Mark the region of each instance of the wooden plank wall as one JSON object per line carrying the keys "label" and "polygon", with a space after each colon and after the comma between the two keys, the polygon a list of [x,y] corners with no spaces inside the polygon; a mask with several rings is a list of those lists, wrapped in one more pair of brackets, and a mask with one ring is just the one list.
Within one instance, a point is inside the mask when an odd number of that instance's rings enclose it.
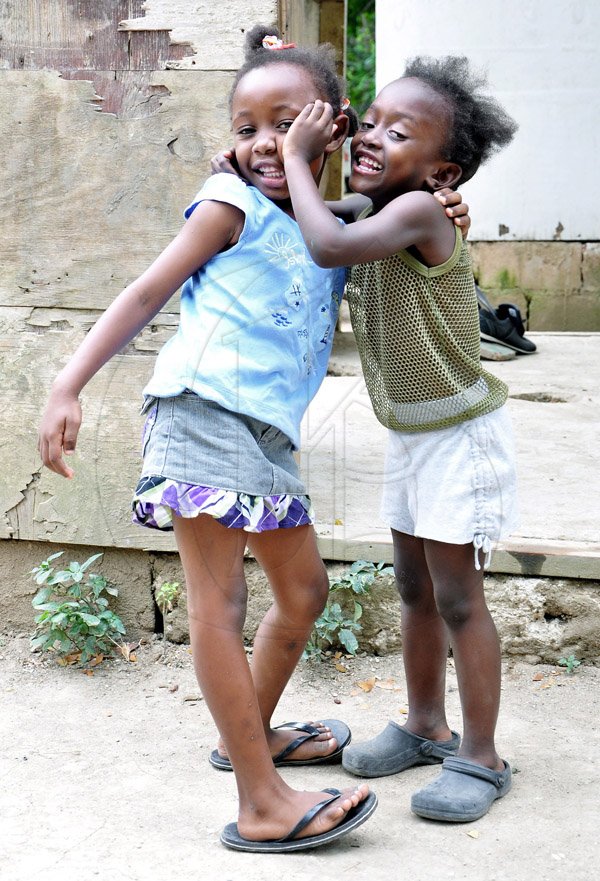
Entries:
{"label": "wooden plank wall", "polygon": [[[338,61],[338,71],[342,77],[345,73],[346,33],[346,7],[345,0],[308,0],[301,2],[297,0],[279,0],[279,27],[290,39],[302,44],[329,43],[335,47]],[[329,159],[321,185],[321,190],[325,198],[335,200],[342,198],[343,175],[341,150]]]}
{"label": "wooden plank wall", "polygon": [[138,477],[141,391],[152,369],[154,356],[177,324],[176,298],[141,335],[91,382],[83,394],[84,420],[72,483],[41,469],[36,448],[37,425],[51,380],[98,316],[120,290],[149,264],[180,227],[183,209],[209,173],[209,158],[229,140],[227,98],[233,75],[242,58],[243,30],[257,21],[281,20],[290,39],[318,41],[319,5],[315,0],[294,0],[278,6],[274,0],[231,0],[226,4],[191,4],[186,0],[16,0],[0,4],[0,134],[3,158],[0,169],[2,266],[0,277],[0,368],[2,379],[0,435],[0,538],[122,547],[175,548],[171,538],[129,524],[130,495]]}

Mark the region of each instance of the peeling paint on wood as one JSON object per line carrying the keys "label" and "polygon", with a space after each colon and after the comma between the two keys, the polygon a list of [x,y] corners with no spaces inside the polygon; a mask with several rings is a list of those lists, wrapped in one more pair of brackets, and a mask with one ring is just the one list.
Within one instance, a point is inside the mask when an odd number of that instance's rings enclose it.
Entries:
{"label": "peeling paint on wood", "polygon": [[0,21],[2,32],[0,67],[25,70],[41,69],[68,70],[148,70],[165,68],[169,62],[183,58],[190,48],[186,43],[175,45],[170,42],[169,29],[141,29],[135,34],[120,30],[118,26],[121,19],[132,14],[141,15],[138,21],[143,22],[143,4],[137,0],[46,0],[22,0],[18,3],[4,3],[0,9]]}
{"label": "peeling paint on wood", "polygon": [[169,30],[173,46],[188,45],[192,48],[182,59],[173,58],[167,62],[166,67],[176,69],[236,70],[243,61],[244,32],[258,22],[270,23],[278,20],[278,5],[276,0],[248,0],[243,4],[234,3],[216,4],[204,3],[191,5],[188,0],[148,0],[143,5],[144,17],[130,17],[120,22],[119,28],[127,33],[152,30]]}
{"label": "peeling paint on wood", "polygon": [[128,69],[128,41],[126,35],[116,33],[116,19],[120,8],[127,7],[129,3],[104,0],[77,3],[60,0],[47,0],[41,3],[34,0],[20,0],[20,2],[2,4],[0,21],[3,33],[1,67],[25,70],[45,68],[60,69],[92,69],[99,68]]}
{"label": "peeling paint on wood", "polygon": [[168,30],[151,29],[127,32],[118,29],[118,23],[124,15],[143,14],[142,0],[101,0],[94,2],[87,0],[49,0],[45,3],[27,2],[16,4],[4,4],[0,8],[0,21],[3,31],[0,43],[0,68],[23,70],[51,69],[61,72],[65,79],[83,79],[93,81],[97,97],[92,100],[99,111],[113,113],[122,118],[151,115],[160,109],[161,100],[168,92],[163,86],[149,87],[148,82],[152,71],[165,69],[169,62],[176,62],[191,48],[187,45],[172,45]]}
{"label": "peeling paint on wood", "polygon": [[[0,277],[0,373],[3,379],[2,403],[5,416],[0,425],[0,538],[174,551],[174,537],[141,529],[130,522],[130,496],[139,476],[140,394],[151,373],[154,356],[176,329],[178,318],[177,296],[83,391],[84,421],[74,462],[77,478],[68,482],[40,467],[36,433],[51,381],[107,305],[152,262],[182,225],[184,209],[210,172],[210,157],[229,143],[228,95],[235,71],[243,59],[244,31],[258,21],[275,21],[279,10],[276,0],[253,0],[222,5],[191,4],[186,0],[22,0],[0,3],[0,136],[3,146],[0,185],[4,204],[13,208],[0,214],[3,271]],[[314,0],[289,0],[298,28],[305,25],[307,40],[318,40],[319,3]]]}
{"label": "peeling paint on wood", "polygon": [[90,71],[63,71],[62,78],[72,80],[85,80],[93,83],[95,93],[90,102],[97,110],[110,113],[122,119],[132,119],[150,116],[159,112],[163,104],[164,99],[170,95],[169,89],[164,85],[150,83],[155,75],[151,72],[139,71],[95,72],[90,77]]}

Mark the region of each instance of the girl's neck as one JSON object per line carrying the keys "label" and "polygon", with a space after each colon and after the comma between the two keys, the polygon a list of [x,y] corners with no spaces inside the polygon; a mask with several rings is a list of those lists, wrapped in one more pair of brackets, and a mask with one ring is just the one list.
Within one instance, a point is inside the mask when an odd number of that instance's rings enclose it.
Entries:
{"label": "girl's neck", "polygon": [[[290,198],[279,200],[273,199],[263,193],[260,194],[266,199],[267,199],[284,213],[288,215],[291,219],[295,220],[295,217],[291,200]],[[242,177],[247,186],[253,186],[246,178]]]}
{"label": "girl's neck", "polygon": [[278,200],[272,199],[267,196],[265,196],[269,201],[281,211],[295,221],[295,216],[292,204],[291,199],[286,199]]}
{"label": "girl's neck", "polygon": [[295,220],[295,216],[292,205],[291,200],[286,200],[279,202],[272,200],[276,206],[292,219]]}
{"label": "girl's neck", "polygon": [[397,191],[381,194],[379,198],[373,201],[373,214],[377,213],[380,211],[396,198],[407,194],[411,192],[419,192],[427,189],[424,186],[419,188],[413,188],[401,189]]}

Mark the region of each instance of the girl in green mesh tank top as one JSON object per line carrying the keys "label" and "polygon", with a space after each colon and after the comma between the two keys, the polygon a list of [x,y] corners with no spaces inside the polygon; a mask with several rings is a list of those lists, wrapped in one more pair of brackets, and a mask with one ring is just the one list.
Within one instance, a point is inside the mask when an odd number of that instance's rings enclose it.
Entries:
{"label": "girl in green mesh tank top", "polygon": [[[293,124],[284,143],[285,171],[296,217],[314,261],[321,266],[351,265],[348,298],[368,390],[378,419],[390,429],[382,512],[392,528],[394,564],[402,605],[403,648],[410,713],[404,727],[392,722],[373,740],[345,749],[342,762],[348,771],[367,778],[397,773],[415,765],[444,762],[439,776],[412,797],[411,809],[420,816],[447,821],[472,821],[483,815],[511,786],[511,767],[497,754],[494,737],[500,698],[500,651],[496,630],[485,602],[481,558],[488,564],[491,542],[507,534],[516,524],[515,468],[510,425],[505,407],[507,387],[480,367],[478,307],[466,245],[431,193],[468,180],[491,153],[511,140],[517,126],[495,101],[480,92],[482,81],[470,72],[465,58],[415,59],[402,77],[385,87],[369,108],[352,143],[351,189],[370,200],[370,208],[355,221],[342,228],[321,200],[308,166],[332,132],[332,110],[320,100],[306,107]],[[447,725],[444,696],[448,640],[451,644],[458,680],[464,726],[463,739]]]}

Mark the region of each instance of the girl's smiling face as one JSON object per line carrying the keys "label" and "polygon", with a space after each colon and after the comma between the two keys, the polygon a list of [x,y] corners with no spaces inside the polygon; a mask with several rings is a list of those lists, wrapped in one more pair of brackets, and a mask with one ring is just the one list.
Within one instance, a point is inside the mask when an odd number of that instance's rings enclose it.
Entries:
{"label": "girl's smiling face", "polygon": [[[238,84],[232,99],[232,126],[236,159],[242,177],[269,198],[278,202],[290,201],[282,155],[283,140],[294,120],[308,103],[321,98],[309,73],[297,64],[276,63],[253,69],[243,76]],[[319,179],[324,163],[324,157],[320,157],[310,165],[315,180]],[[292,215],[291,204],[279,206]]]}
{"label": "girl's smiling face", "polygon": [[386,86],[368,109],[352,142],[352,166],[350,184],[352,190],[370,197],[377,208],[403,193],[427,187],[432,188],[431,179],[441,166],[448,165],[443,158],[443,150],[452,113],[445,101],[426,84],[416,78],[401,78]]}

